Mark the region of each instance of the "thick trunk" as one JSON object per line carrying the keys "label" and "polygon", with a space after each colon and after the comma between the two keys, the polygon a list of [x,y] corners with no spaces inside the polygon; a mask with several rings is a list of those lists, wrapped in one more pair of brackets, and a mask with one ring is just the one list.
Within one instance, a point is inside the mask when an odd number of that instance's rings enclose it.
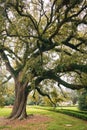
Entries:
{"label": "thick trunk", "polygon": [[17,118],[22,119],[27,117],[26,108],[26,104],[27,100],[28,92],[26,92],[26,86],[19,85],[21,84],[17,82],[15,89],[15,100],[12,112],[9,118],[16,119]]}

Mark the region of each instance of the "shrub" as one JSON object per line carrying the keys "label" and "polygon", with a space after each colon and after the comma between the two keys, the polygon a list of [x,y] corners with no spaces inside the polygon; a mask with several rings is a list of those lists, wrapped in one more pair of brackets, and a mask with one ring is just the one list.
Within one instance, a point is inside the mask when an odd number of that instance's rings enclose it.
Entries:
{"label": "shrub", "polygon": [[79,100],[79,109],[82,110],[86,111],[87,109],[87,90],[85,88],[83,92],[82,93],[81,95],[80,93]]}
{"label": "shrub", "polygon": [[87,120],[87,113],[79,111],[67,110],[58,110],[58,112],[62,113],[75,117],[85,120]]}

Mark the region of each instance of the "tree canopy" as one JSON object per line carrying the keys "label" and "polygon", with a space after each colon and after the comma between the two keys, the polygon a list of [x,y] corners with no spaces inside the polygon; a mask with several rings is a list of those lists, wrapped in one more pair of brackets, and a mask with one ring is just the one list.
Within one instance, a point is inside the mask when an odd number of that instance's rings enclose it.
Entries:
{"label": "tree canopy", "polygon": [[[53,82],[57,83],[58,87],[64,86],[71,89],[76,89],[87,88],[87,84],[84,84],[80,81],[84,80],[84,75],[87,75],[87,0],[66,0],[68,1],[62,0],[8,0],[4,1],[0,0],[0,14],[1,12],[0,19],[0,57],[1,65],[5,65],[7,70],[9,73],[7,79],[13,77],[16,85],[19,83],[15,81],[17,78],[21,86],[27,86],[26,91],[28,92],[35,89],[42,95],[45,96],[48,95],[42,91],[42,89],[46,81]],[[74,85],[73,80],[76,80]],[[64,77],[68,77],[67,79]]]}

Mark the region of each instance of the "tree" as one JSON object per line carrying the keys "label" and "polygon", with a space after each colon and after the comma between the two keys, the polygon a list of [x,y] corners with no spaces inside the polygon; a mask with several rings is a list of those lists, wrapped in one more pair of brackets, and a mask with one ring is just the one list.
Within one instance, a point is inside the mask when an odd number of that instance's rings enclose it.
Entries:
{"label": "tree", "polygon": [[[4,100],[5,100],[3,94],[6,91],[4,90],[4,86],[1,86],[1,84],[0,84],[0,107],[3,107],[4,106]],[[0,82],[1,83],[1,82]]]}
{"label": "tree", "polygon": [[3,107],[4,105],[5,100],[4,96],[6,92],[6,88],[5,85],[2,84],[3,77],[1,69],[0,70],[0,107]]}
{"label": "tree", "polygon": [[7,1],[0,0],[0,14],[1,12],[0,19],[0,59],[2,64],[6,66],[6,70],[10,73],[7,76],[7,81],[12,77],[15,83],[15,97],[14,106],[10,118],[19,118],[19,119],[27,117],[26,108],[27,97],[32,90],[37,90],[41,95],[46,96],[52,101],[48,93],[46,93],[42,90],[44,82],[47,80],[57,83],[58,83],[58,87],[64,86],[71,89],[77,89],[86,88],[87,86],[80,83],[78,84],[74,84],[69,81],[64,80],[64,76],[71,74],[79,75],[82,73],[87,73],[87,48],[86,43],[87,39],[87,35],[86,31],[87,27],[87,14],[86,16],[87,8],[87,0],[80,0],[79,2],[76,0],[65,3],[61,0],[58,3],[58,0],[29,0],[5,0]]}
{"label": "tree", "polygon": [[42,103],[42,96],[40,95],[39,94],[37,91],[32,91],[29,95],[27,104],[30,105],[41,105]]}
{"label": "tree", "polygon": [[77,90],[69,90],[71,89],[67,90],[68,89],[65,90],[67,94],[68,99],[67,97],[68,101],[71,101],[72,103],[72,105],[76,105],[78,103],[78,99],[79,95]]}
{"label": "tree", "polygon": [[6,105],[13,105],[14,103],[14,84],[10,82],[9,82],[7,83],[6,84],[6,88],[5,86],[6,90],[6,93],[4,95],[4,100],[5,98],[4,105],[8,106]]}
{"label": "tree", "polygon": [[[80,110],[87,110],[87,88],[83,88],[83,89],[79,91],[79,97],[78,100],[79,98],[78,102],[78,106]],[[83,74],[81,75],[80,76],[80,81],[83,85],[87,85],[87,79],[86,81],[87,77],[87,74]]]}
{"label": "tree", "polygon": [[87,112],[87,89],[84,89],[84,91],[83,89],[81,93],[80,91],[79,102],[79,108],[80,110],[84,110],[85,111],[86,110]]}

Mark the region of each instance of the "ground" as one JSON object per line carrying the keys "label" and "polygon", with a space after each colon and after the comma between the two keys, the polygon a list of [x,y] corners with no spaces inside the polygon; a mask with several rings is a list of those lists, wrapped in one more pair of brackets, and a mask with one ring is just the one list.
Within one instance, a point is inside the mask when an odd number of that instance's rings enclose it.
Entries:
{"label": "ground", "polygon": [[0,117],[0,129],[6,130],[10,130],[12,127],[12,130],[17,130],[15,129],[20,130],[21,128],[21,126],[24,130],[28,130],[27,128],[29,128],[29,130],[41,130],[46,130],[48,122],[50,122],[52,119],[49,117],[41,115],[33,115],[31,116],[30,116],[26,119],[22,120],[18,120],[17,118],[17,120],[13,120],[7,119],[3,117]]}
{"label": "ground", "polygon": [[[66,115],[53,111],[55,109],[53,108],[48,107],[34,106],[27,106],[27,114],[29,115],[27,121],[26,119],[24,120],[10,120],[6,119],[10,114],[12,110],[12,108],[4,107],[5,108],[0,108],[0,130],[87,130],[87,121],[82,120],[77,118]],[[70,107],[70,110],[77,110],[77,108],[74,108]],[[56,108],[57,110],[61,108]],[[52,111],[48,111],[48,109],[50,110]],[[69,109],[68,106],[67,109]],[[32,115],[33,112],[33,117]]]}

